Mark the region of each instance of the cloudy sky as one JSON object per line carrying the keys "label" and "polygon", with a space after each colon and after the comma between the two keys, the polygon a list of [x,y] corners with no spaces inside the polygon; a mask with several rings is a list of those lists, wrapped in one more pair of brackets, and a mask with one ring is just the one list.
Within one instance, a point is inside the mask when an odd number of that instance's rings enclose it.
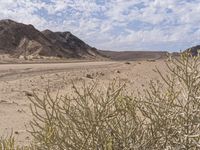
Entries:
{"label": "cloudy sky", "polygon": [[69,31],[71,32],[91,45],[100,49],[119,50],[160,50],[179,51],[194,45],[200,44],[200,0],[0,0],[0,19],[12,19],[16,21],[34,25],[38,30],[50,29],[54,31]]}

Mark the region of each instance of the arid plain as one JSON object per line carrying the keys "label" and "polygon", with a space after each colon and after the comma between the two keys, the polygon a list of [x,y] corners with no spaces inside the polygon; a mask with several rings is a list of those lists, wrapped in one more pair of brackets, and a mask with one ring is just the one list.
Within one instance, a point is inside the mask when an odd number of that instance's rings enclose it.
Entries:
{"label": "arid plain", "polygon": [[112,81],[116,79],[126,84],[127,90],[130,92],[135,92],[139,89],[146,87],[151,79],[158,79],[159,75],[153,71],[156,67],[163,72],[166,72],[165,62],[164,58],[159,60],[153,61],[140,60],[142,61],[129,61],[128,63],[124,61],[110,61],[88,62],[65,63],[61,63],[31,64],[1,64],[0,67],[0,129],[0,136],[9,136],[12,132],[16,138],[19,145],[25,145],[29,143],[31,139],[29,134],[27,131],[29,128],[29,122],[33,117],[30,110],[30,102],[27,96],[34,90],[41,96],[42,96],[45,89],[49,87],[52,96],[55,96],[59,91],[59,95],[68,95],[72,94],[72,80],[77,86],[81,86],[84,81],[88,84],[91,82],[98,82],[100,87],[106,88]]}

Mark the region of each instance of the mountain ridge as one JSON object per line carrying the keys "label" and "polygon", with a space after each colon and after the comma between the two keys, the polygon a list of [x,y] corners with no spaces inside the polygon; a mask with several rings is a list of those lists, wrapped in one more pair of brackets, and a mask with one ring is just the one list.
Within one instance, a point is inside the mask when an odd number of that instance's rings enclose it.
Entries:
{"label": "mountain ridge", "polygon": [[[85,59],[108,58],[114,60],[131,60],[154,59],[159,59],[164,58],[168,55],[168,51],[115,51],[99,50],[94,47],[92,47],[68,31],[62,32],[55,32],[48,29],[41,31],[37,30],[33,25],[20,23],[14,21],[9,19],[0,20],[0,54],[9,54],[13,57],[18,58],[32,58],[51,57],[64,58]],[[189,52],[195,56],[198,54],[198,50],[200,49],[200,45],[198,45],[187,49],[183,52]],[[177,55],[180,53],[176,54]]]}
{"label": "mountain ridge", "polygon": [[96,48],[90,46],[80,39],[68,31],[64,32],[54,32],[48,29],[43,31],[40,31],[36,29],[33,25],[28,25],[21,23],[19,23],[9,19],[4,19],[6,20],[0,20],[0,53],[3,53],[10,54],[15,57],[25,56],[50,56],[62,58],[90,58],[103,57],[97,50]]}

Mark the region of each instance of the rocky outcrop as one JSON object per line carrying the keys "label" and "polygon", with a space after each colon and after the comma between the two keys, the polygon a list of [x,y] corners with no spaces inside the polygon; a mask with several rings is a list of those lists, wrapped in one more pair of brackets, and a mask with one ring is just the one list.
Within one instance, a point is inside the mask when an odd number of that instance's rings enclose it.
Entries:
{"label": "rocky outcrop", "polygon": [[31,25],[27,25],[10,20],[1,20],[0,23],[0,53],[3,53],[10,54],[16,57],[23,56],[30,56],[28,55],[37,56],[49,56],[67,58],[89,58],[87,57],[94,58],[100,56],[101,58],[101,54],[94,48],[90,46],[69,32],[53,32],[49,30],[46,30],[42,32],[36,29]]}

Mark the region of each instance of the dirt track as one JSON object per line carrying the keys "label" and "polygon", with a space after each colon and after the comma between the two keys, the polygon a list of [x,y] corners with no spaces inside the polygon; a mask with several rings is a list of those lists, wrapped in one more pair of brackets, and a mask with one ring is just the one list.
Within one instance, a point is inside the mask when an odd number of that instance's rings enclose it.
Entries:
{"label": "dirt track", "polygon": [[18,78],[19,80],[19,74],[22,78],[23,75],[29,74],[27,75],[32,75],[40,73],[45,73],[60,72],[68,70],[82,69],[86,69],[96,67],[102,67],[106,65],[110,65],[116,63],[114,62],[110,62],[104,61],[106,62],[90,62],[72,63],[55,63],[37,64],[0,64],[0,80],[5,79],[6,79],[10,80],[14,78]]}

